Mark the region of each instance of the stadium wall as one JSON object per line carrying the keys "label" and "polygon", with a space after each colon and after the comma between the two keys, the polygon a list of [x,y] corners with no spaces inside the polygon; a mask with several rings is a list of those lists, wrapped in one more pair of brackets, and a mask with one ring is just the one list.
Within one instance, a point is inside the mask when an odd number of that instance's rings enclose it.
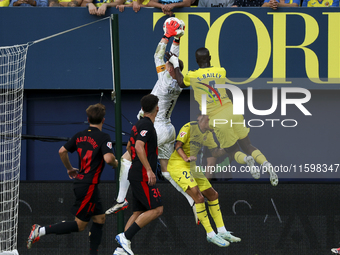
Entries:
{"label": "stadium wall", "polygon": [[[213,183],[214,188],[219,192],[219,199],[222,213],[226,228],[242,239],[241,243],[232,243],[228,248],[220,248],[207,242],[204,227],[195,225],[191,209],[187,203],[186,199],[167,182],[158,183],[164,205],[164,213],[160,218],[154,221],[134,237],[132,244],[132,249],[135,254],[180,254],[184,255],[193,254],[237,254],[286,255],[307,254],[314,255],[329,254],[331,248],[339,246],[340,234],[340,206],[338,202],[340,198],[339,184],[283,184],[273,187],[269,184],[223,183]],[[43,254],[58,255],[65,254],[70,255],[87,254],[89,245],[88,240],[89,226],[84,232],[61,236],[53,235],[43,236],[40,241],[34,244],[31,250],[27,251],[26,242],[31,225],[36,223],[42,225],[73,219],[69,211],[73,203],[73,194],[71,182],[21,182],[20,195],[18,241],[18,248],[19,254]],[[103,238],[99,254],[112,254],[117,245],[114,238],[117,233],[117,222],[116,215],[107,216]],[[108,208],[114,199],[116,187],[114,183],[105,182],[100,184],[101,195],[104,208]],[[124,213],[125,223],[133,211],[130,206]],[[132,195],[129,190],[127,200],[131,201]]]}
{"label": "stadium wall", "polygon": [[[211,50],[213,65],[220,65],[226,68],[229,81],[241,89],[244,97],[246,123],[253,125],[250,132],[252,143],[261,150],[274,165],[279,167],[279,176],[290,180],[296,178],[320,180],[339,178],[338,163],[339,126],[338,109],[340,67],[338,8],[285,8],[274,11],[268,8],[185,8],[175,10],[175,15],[186,22],[186,34],[181,41],[181,57],[186,65],[185,70],[197,68],[194,55],[196,49],[205,45]],[[112,61],[109,14],[119,13],[120,64],[122,95],[123,131],[128,133],[139,109],[139,98],[151,90],[157,78],[154,65],[153,55],[162,34],[162,25],[166,17],[157,9],[143,8],[138,14],[127,8],[122,14],[112,7],[103,18],[89,15],[87,8],[0,8],[1,31],[0,36],[0,46],[29,43],[82,25],[97,21],[89,25],[29,46],[25,83],[24,122],[23,135],[70,137],[78,130],[86,127],[84,110],[88,105],[102,100],[108,107],[106,130],[114,140],[114,104],[109,100],[112,87]],[[29,139],[22,142],[21,180],[68,180],[58,155],[58,149],[63,145],[63,141],[53,143]],[[189,88],[182,92],[171,119],[177,129],[194,117],[189,114],[191,97]],[[304,93],[290,93],[288,98],[304,98],[308,90],[311,94],[310,100],[302,105],[312,114],[307,116],[296,106],[288,104],[287,113],[283,114],[284,100],[280,88],[302,88]],[[267,116],[260,116],[251,112],[249,101],[252,97],[255,109],[269,109],[272,105],[274,87],[279,89],[276,111]],[[108,167],[103,174],[103,180],[114,180],[114,173]],[[248,96],[248,88],[254,88],[253,97]],[[296,127],[284,127],[293,123],[297,123]],[[123,141],[127,141],[128,135],[123,135]],[[75,155],[71,160],[77,164]]]}

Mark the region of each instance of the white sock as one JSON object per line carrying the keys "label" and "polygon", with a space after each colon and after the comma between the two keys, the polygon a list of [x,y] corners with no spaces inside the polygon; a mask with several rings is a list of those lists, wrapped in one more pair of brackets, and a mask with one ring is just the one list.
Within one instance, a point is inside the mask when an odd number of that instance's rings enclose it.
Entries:
{"label": "white sock", "polygon": [[130,167],[132,163],[132,162],[121,157],[120,179],[119,177],[119,192],[116,200],[119,204],[120,203],[124,202],[125,199],[130,185],[130,183],[128,180],[128,175]]}
{"label": "white sock", "polygon": [[217,234],[213,231],[208,233],[207,232],[207,236],[211,238],[215,236]]}
{"label": "white sock", "polygon": [[218,233],[223,233],[227,232],[226,228],[224,227],[226,226],[222,226],[222,227],[217,228]]}
{"label": "white sock", "polygon": [[183,190],[171,177],[169,172],[162,172],[162,174],[176,189],[187,199],[189,204],[191,205],[189,206],[193,206],[194,202],[194,200],[185,192]]}
{"label": "white sock", "polygon": [[117,247],[116,250],[120,252],[125,252],[123,248],[119,247]]}
{"label": "white sock", "polygon": [[40,227],[39,230],[39,235],[40,237],[45,235],[46,233],[45,227]]}

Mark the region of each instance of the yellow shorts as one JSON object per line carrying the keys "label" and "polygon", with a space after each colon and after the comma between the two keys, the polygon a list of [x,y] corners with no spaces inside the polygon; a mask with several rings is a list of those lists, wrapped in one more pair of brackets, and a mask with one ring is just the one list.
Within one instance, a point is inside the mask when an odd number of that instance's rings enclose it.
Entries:
{"label": "yellow shorts", "polygon": [[190,172],[190,163],[184,162],[183,160],[181,161],[173,160],[175,161],[169,160],[168,164],[167,169],[171,176],[174,181],[185,191],[189,188],[188,187],[192,188],[196,186],[198,186],[199,190],[202,191],[206,190],[211,187],[212,187],[210,183],[203,173],[201,172],[197,173],[194,171]]}
{"label": "yellow shorts", "polygon": [[221,148],[228,148],[235,144],[239,139],[245,138],[248,134],[250,130],[248,127],[246,127],[243,115],[233,115],[233,103],[228,103],[223,109],[215,114],[209,115],[209,126],[214,129],[214,131],[219,142]]}

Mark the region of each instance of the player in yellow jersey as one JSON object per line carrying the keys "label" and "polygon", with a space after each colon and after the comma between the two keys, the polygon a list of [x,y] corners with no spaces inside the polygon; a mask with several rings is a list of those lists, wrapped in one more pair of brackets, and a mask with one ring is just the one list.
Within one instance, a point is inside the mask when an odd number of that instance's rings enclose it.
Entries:
{"label": "player in yellow jersey", "polygon": [[[268,162],[265,156],[257,148],[252,145],[248,136],[249,128],[245,126],[243,115],[233,115],[233,105],[228,96],[225,88],[216,88],[215,84],[225,84],[226,72],[224,68],[220,67],[214,67],[210,65],[211,57],[208,48],[199,48],[196,52],[196,59],[199,69],[194,71],[189,71],[185,76],[182,82],[187,86],[192,86],[195,99],[200,106],[200,110],[206,109],[206,113],[209,117],[209,122],[210,128],[213,128],[221,148],[225,149],[229,156],[231,162],[234,158],[238,164],[247,164],[250,168],[250,172],[255,179],[260,179],[260,171],[254,167],[255,161],[263,167],[263,171],[267,171],[270,176],[270,181],[273,186],[278,185],[278,177],[273,168],[272,164]],[[227,124],[216,124],[215,120],[222,119],[228,121]],[[206,100],[202,100],[202,96],[206,98]]]}
{"label": "player in yellow jersey", "polygon": [[[188,194],[194,199],[196,205],[197,215],[207,234],[207,241],[215,244],[221,247],[225,247],[229,246],[230,242],[240,242],[241,239],[232,235],[225,227],[219,205],[218,194],[212,187],[210,183],[203,173],[199,171],[196,171],[196,164],[195,166],[196,157],[202,146],[206,146],[211,150],[213,157],[218,157],[227,153],[223,150],[218,148],[210,131],[209,122],[209,117],[206,115],[202,115],[198,117],[198,121],[191,122],[184,125],[179,132],[176,141],[175,150],[170,157],[167,168],[173,180]],[[208,198],[208,206],[210,214],[214,221],[217,228],[217,235],[211,225],[209,220],[205,204],[204,197]]]}

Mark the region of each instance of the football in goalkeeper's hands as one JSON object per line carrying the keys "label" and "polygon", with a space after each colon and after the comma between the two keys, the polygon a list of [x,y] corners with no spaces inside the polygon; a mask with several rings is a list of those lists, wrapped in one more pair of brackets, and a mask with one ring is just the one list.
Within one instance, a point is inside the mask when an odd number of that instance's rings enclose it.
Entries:
{"label": "football in goalkeeper's hands", "polygon": [[171,18],[166,19],[163,25],[163,29],[165,34],[168,34],[166,33],[170,31],[167,31],[167,23],[169,27],[169,25],[170,25],[172,21],[174,21],[181,25],[176,29],[178,35],[180,35],[180,36],[184,34],[185,24],[183,21],[178,19],[179,18],[173,17],[169,17]]}

